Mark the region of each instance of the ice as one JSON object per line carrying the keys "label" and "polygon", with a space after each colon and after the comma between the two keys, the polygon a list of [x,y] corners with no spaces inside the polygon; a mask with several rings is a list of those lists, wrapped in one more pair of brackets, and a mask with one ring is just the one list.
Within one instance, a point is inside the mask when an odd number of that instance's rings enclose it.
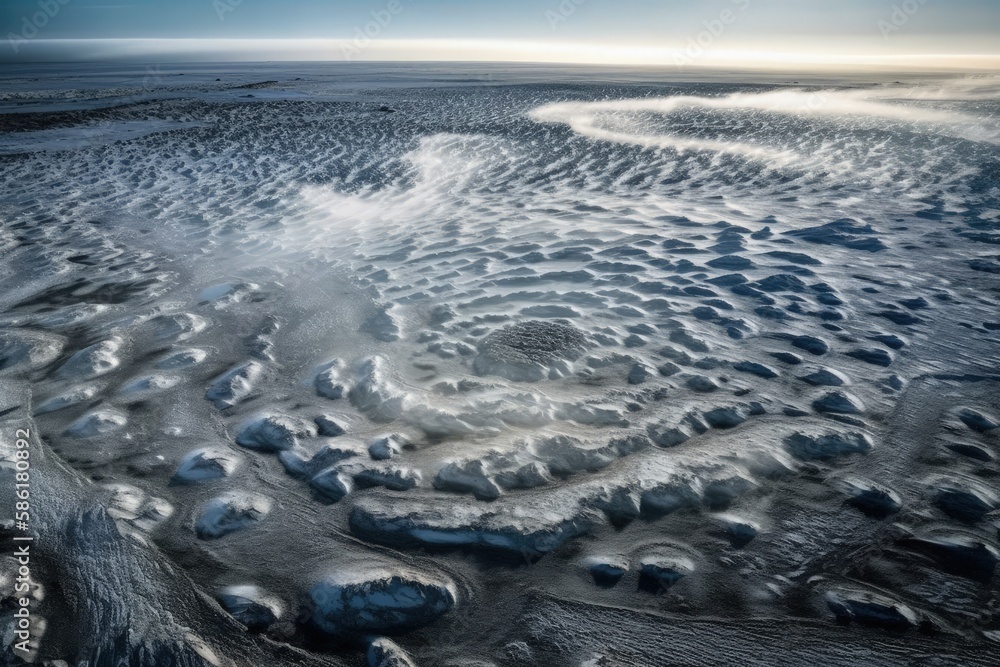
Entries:
{"label": "ice", "polygon": [[265,518],[271,512],[272,500],[260,494],[241,492],[229,492],[207,502],[202,508],[194,525],[194,529],[198,537],[203,540],[218,539],[236,531],[248,528]]}
{"label": "ice", "polygon": [[[34,410],[40,507],[53,519],[43,532],[47,660],[147,664],[289,664],[362,663],[368,649],[397,664],[658,664],[672,657],[698,663],[902,664],[918,653],[978,665],[994,624],[989,598],[997,567],[997,313],[995,83],[990,77],[925,79],[897,85],[872,73],[861,83],[831,74],[789,85],[783,75],[671,76],[620,69],[600,74],[525,68],[413,66],[259,64],[233,72],[181,65],[140,104],[119,105],[129,73],[61,79],[44,95],[55,69],[4,79],[4,124],[81,130],[93,123],[193,123],[48,153],[24,130],[22,152],[4,157],[0,173],[5,200],[0,230],[0,394],[23,385],[17,405]],[[0,454],[13,465],[16,421],[0,429]],[[804,111],[814,91],[831,106]]]}
{"label": "ice", "polygon": [[226,450],[215,448],[204,448],[192,452],[185,456],[174,475],[174,480],[181,483],[198,483],[227,477],[233,474],[240,463],[240,459],[234,454]]}
{"label": "ice", "polygon": [[329,635],[336,636],[352,633],[392,633],[425,625],[453,609],[457,602],[455,585],[446,579],[430,577],[414,572],[403,570],[396,572],[374,569],[347,569],[324,577],[313,586],[309,592],[311,612],[307,621]]}
{"label": "ice", "polygon": [[118,354],[123,342],[119,339],[111,339],[91,345],[76,353],[57,370],[57,374],[63,378],[73,380],[83,380],[92,379],[107,374],[119,366],[121,362]]}

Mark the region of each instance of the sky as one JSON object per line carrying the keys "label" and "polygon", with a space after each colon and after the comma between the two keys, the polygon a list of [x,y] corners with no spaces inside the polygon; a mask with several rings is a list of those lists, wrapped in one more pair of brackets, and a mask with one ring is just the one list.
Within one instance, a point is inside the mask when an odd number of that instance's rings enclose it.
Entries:
{"label": "sky", "polygon": [[0,0],[0,62],[53,60],[161,59],[194,60],[493,60],[708,66],[760,66],[883,65],[891,67],[1000,68],[1000,0],[331,0]]}

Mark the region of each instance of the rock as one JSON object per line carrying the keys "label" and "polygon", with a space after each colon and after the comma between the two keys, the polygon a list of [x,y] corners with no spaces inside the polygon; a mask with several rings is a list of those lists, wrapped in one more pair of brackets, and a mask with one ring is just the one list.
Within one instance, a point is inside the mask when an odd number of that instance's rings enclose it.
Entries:
{"label": "rock", "polygon": [[884,350],[876,349],[858,349],[846,353],[848,356],[863,362],[882,367],[888,367],[892,365],[893,361],[892,355]]}
{"label": "rock", "polygon": [[253,419],[244,426],[236,439],[237,444],[247,448],[268,453],[277,453],[298,446],[300,438],[308,438],[317,436],[315,425],[302,420],[282,415],[266,415]]}
{"label": "rock", "polygon": [[468,462],[455,462],[449,463],[439,470],[434,480],[433,485],[435,489],[460,493],[473,493],[478,500],[496,500],[502,493],[497,485],[487,474],[486,468],[482,461],[475,460]]}
{"label": "rock", "polygon": [[665,592],[686,576],[690,575],[695,570],[693,562],[686,558],[679,557],[654,555],[643,557],[640,562],[640,572],[639,589],[642,591],[657,594]]}
{"label": "rock", "polygon": [[570,374],[569,362],[575,361],[593,345],[583,332],[567,324],[532,320],[503,328],[492,333],[479,344],[479,352],[472,365],[478,375],[495,375],[519,382],[535,382],[545,379],[556,379]]}
{"label": "rock", "polygon": [[279,619],[283,608],[278,600],[263,593],[255,586],[233,586],[223,589],[216,598],[226,611],[251,632],[264,632]]}
{"label": "rock", "polygon": [[172,480],[177,483],[189,484],[228,477],[235,471],[239,464],[239,458],[234,454],[222,449],[212,448],[206,448],[190,452],[182,461]]}
{"label": "rock", "polygon": [[334,503],[339,502],[353,490],[352,480],[342,471],[338,467],[334,467],[321,471],[310,480],[309,484],[312,489],[325,500]]}
{"label": "rock", "polygon": [[834,387],[844,386],[850,384],[848,378],[841,373],[832,369],[824,368],[801,378],[801,380],[813,386]]}
{"label": "rock", "polygon": [[907,606],[897,601],[881,596],[865,592],[841,589],[829,592],[826,597],[828,606],[841,623],[848,623],[852,621],[893,630],[906,630],[915,627],[918,622],[917,615]]}
{"label": "rock", "polygon": [[958,410],[957,415],[960,420],[969,428],[979,433],[988,433],[1000,427],[1000,424],[996,420],[970,408],[963,408]]}
{"label": "rock", "polygon": [[381,466],[379,467],[367,467],[360,471],[355,473],[353,479],[359,488],[367,488],[380,487],[395,491],[406,491],[418,487],[423,477],[420,472],[412,469],[389,466]]}
{"label": "rock", "polygon": [[363,539],[399,547],[428,546],[459,546],[493,552],[505,552],[520,558],[533,560],[550,553],[569,540],[588,533],[592,526],[592,516],[578,512],[566,515],[528,504],[516,512],[490,504],[481,509],[475,503],[449,504],[450,510],[443,512],[419,500],[410,501],[393,497],[390,504],[379,498],[363,497],[356,502],[349,519],[352,532]]}
{"label": "rock", "polygon": [[946,482],[936,487],[932,503],[952,518],[967,523],[977,523],[985,519],[987,514],[997,509],[998,505],[996,496],[983,489],[976,489],[964,484]]}
{"label": "rock", "polygon": [[982,582],[988,582],[992,577],[1000,560],[1000,555],[996,548],[969,536],[958,534],[928,537],[905,537],[898,541],[901,546],[928,555],[944,572]]}
{"label": "rock", "polygon": [[453,609],[456,603],[455,585],[445,579],[428,577],[412,572],[392,572],[385,570],[353,570],[341,568],[313,586],[309,592],[310,612],[308,619],[317,629],[332,636],[342,637],[346,634],[387,633],[403,632],[430,624]]}
{"label": "rock", "polygon": [[686,431],[679,427],[667,424],[662,423],[651,424],[647,426],[647,431],[651,439],[657,446],[665,448],[675,447],[688,441],[691,437]]}
{"label": "rock", "polygon": [[865,410],[864,406],[858,398],[848,393],[842,392],[831,392],[813,402],[813,408],[818,412],[824,414],[851,415],[862,414]]}
{"label": "rock", "polygon": [[719,517],[722,524],[723,533],[734,549],[742,549],[751,543],[758,535],[760,531],[760,527],[755,523],[747,520],[729,516]]}
{"label": "rock", "polygon": [[236,531],[251,526],[266,517],[272,508],[272,501],[263,495],[240,492],[230,492],[209,501],[203,508],[195,524],[195,532],[200,539],[206,540],[217,539]]}
{"label": "rock", "polygon": [[660,375],[664,377],[670,377],[677,374],[681,372],[681,368],[675,364],[671,362],[667,362],[657,367],[657,369]]}
{"label": "rock", "polygon": [[369,644],[366,656],[368,667],[415,667],[415,664],[407,653],[399,646],[387,638],[381,637],[372,640]]}
{"label": "rock", "polygon": [[307,452],[299,448],[283,451],[278,454],[279,460],[290,476],[302,478],[309,478],[326,469],[337,465],[347,460],[364,456],[367,452],[361,443],[337,440],[335,444],[327,444],[310,457]]}
{"label": "rock", "polygon": [[779,377],[779,373],[775,370],[764,365],[752,362],[745,361],[734,364],[733,368],[737,371],[754,375],[766,379],[771,379]]}
{"label": "rock", "polygon": [[823,460],[842,457],[854,454],[864,454],[872,450],[872,443],[867,435],[860,433],[831,434],[820,436],[812,436],[801,433],[796,433],[784,440],[784,444],[791,454],[802,460]]}
{"label": "rock", "polygon": [[346,433],[346,429],[337,421],[333,417],[322,415],[314,419],[319,435],[325,437],[340,437]]}
{"label": "rock", "polygon": [[712,511],[726,510],[735,500],[757,488],[757,483],[741,475],[734,475],[730,477],[713,480],[705,486],[702,499],[703,505]]}
{"label": "rock", "polygon": [[796,336],[791,339],[791,344],[796,347],[816,356],[822,356],[829,352],[829,345],[824,341],[818,338],[810,336]]}
{"label": "rock", "polygon": [[219,410],[232,407],[246,399],[253,390],[255,384],[263,373],[263,366],[254,360],[235,367],[213,381],[206,393],[206,398],[214,403]]}
{"label": "rock", "polygon": [[902,507],[902,502],[898,494],[890,489],[860,478],[853,477],[841,480],[838,484],[841,491],[848,495],[847,503],[859,510],[866,515],[875,518],[885,518],[900,511]]}
{"label": "rock", "polygon": [[618,584],[629,570],[629,565],[627,561],[617,558],[607,558],[593,557],[586,559],[585,564],[596,585],[602,588],[611,588]]}
{"label": "rock", "polygon": [[534,461],[512,470],[499,471],[495,476],[495,483],[504,490],[537,488],[551,483],[552,479],[549,475],[547,467],[540,462]]}
{"label": "rock", "polygon": [[693,391],[701,393],[711,393],[716,391],[720,388],[712,379],[705,376],[696,375],[689,378],[685,383],[686,386]]}
{"label": "rock", "polygon": [[694,488],[689,484],[681,483],[663,483],[643,492],[641,499],[641,513],[644,517],[653,518],[660,518],[682,509],[695,508],[701,507],[702,503],[700,489]]}
{"label": "rock", "polygon": [[402,453],[402,443],[394,436],[383,436],[372,442],[368,450],[370,455],[373,460],[380,461],[390,460]]}
{"label": "rock", "polygon": [[784,363],[792,365],[798,365],[803,363],[803,359],[797,355],[787,352],[771,352],[771,356]]}
{"label": "rock", "polygon": [[655,371],[643,364],[636,364],[631,369],[627,377],[627,382],[632,385],[638,385],[643,384],[650,380],[654,375]]}
{"label": "rock", "polygon": [[732,429],[746,422],[747,418],[739,408],[735,407],[725,407],[723,408],[717,408],[704,413],[705,420],[711,428],[722,429]]}

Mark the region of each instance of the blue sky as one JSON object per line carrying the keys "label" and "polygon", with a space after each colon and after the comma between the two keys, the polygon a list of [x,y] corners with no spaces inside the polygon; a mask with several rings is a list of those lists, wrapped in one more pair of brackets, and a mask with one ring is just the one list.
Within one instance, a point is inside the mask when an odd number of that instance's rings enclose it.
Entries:
{"label": "blue sky", "polygon": [[[378,42],[372,47],[366,43],[361,59],[380,59],[384,54],[421,59],[439,51],[478,60],[477,48],[484,54],[509,50],[576,53],[615,54],[640,60],[669,53],[729,53],[773,53],[903,57],[909,54],[997,54],[1000,50],[1000,0],[568,0],[301,0],[297,2],[269,0],[0,0],[0,33],[21,59],[35,57],[53,40],[185,39],[190,40],[260,40],[261,53],[281,46],[276,40],[354,40],[373,36]],[[117,50],[142,52],[142,42],[114,43]],[[385,25],[371,24],[373,18],[388,16],[390,8],[396,11]],[[195,42],[174,42],[171,48],[190,49]],[[51,15],[43,20],[39,13],[47,7]],[[226,52],[216,45],[212,47],[222,58]],[[332,59],[337,49],[324,49]]]}

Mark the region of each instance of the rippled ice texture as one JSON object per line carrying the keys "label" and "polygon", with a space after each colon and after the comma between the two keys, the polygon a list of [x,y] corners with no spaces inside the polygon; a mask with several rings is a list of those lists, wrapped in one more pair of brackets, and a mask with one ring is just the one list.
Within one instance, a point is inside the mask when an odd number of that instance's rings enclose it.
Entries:
{"label": "rippled ice texture", "polygon": [[0,370],[7,478],[14,464],[13,429],[34,424],[36,513],[39,659],[130,659],[149,664],[357,664],[367,651],[372,664],[898,664],[933,653],[945,664],[986,664],[1000,637],[998,586],[998,332],[1000,328],[1000,80],[983,76],[892,80],[701,77],[643,71],[487,66],[122,66],[99,69],[7,68],[0,95]]}

